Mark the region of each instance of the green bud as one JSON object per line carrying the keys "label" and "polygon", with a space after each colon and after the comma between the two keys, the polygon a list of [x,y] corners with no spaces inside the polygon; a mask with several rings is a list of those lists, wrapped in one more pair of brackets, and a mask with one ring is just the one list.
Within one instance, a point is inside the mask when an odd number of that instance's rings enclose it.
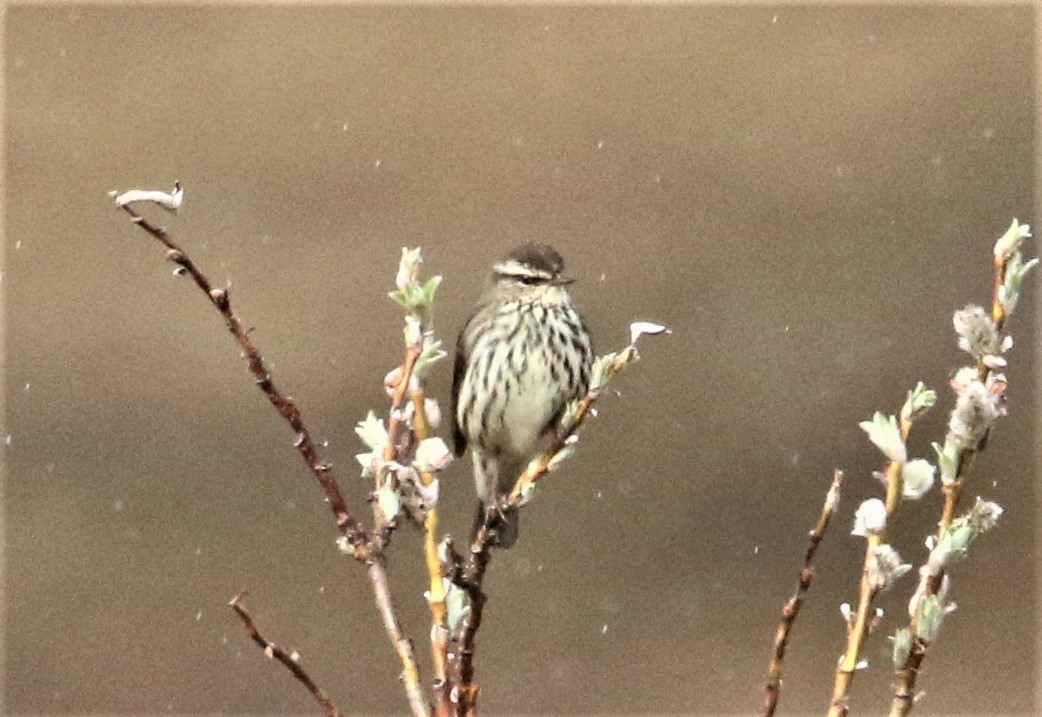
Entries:
{"label": "green bud", "polygon": [[927,595],[920,602],[917,634],[925,643],[930,644],[935,641],[946,615],[953,612],[955,608],[954,604],[945,604],[935,595]]}
{"label": "green bud", "polygon": [[907,458],[907,452],[897,420],[894,416],[877,411],[871,420],[859,422],[859,426],[867,433],[869,438],[884,454],[890,461],[904,462]]}
{"label": "green bud", "polygon": [[937,395],[935,391],[926,388],[924,384],[920,381],[913,390],[909,392],[905,402],[901,410],[900,417],[902,421],[914,421],[936,403]]}
{"label": "green bud", "polygon": [[596,358],[593,364],[591,375],[591,382],[590,391],[602,388],[610,379],[615,374],[614,364],[617,354],[613,352]]}
{"label": "green bud", "polygon": [[954,439],[947,438],[943,447],[936,442],[931,443],[934,449],[938,460],[938,466],[940,470],[942,483],[945,485],[950,485],[956,481],[960,456],[960,450]]}
{"label": "green bud", "polygon": [[904,667],[910,657],[913,641],[912,632],[906,628],[902,628],[895,633],[890,639],[892,643],[892,657],[895,668],[900,669]]}
{"label": "green bud", "polygon": [[469,595],[461,588],[447,579],[445,579],[447,620],[449,629],[455,631],[458,627],[460,623],[470,611],[471,607]]}
{"label": "green bud", "polygon": [[437,276],[432,276],[423,286],[423,293],[426,306],[431,306],[433,303],[435,294],[441,283],[442,283],[443,277],[439,275]]}
{"label": "green bud", "polygon": [[414,370],[418,377],[422,377],[430,366],[446,357],[448,353],[442,349],[442,341],[434,339],[431,335],[424,335],[423,344],[420,357],[418,359]]}

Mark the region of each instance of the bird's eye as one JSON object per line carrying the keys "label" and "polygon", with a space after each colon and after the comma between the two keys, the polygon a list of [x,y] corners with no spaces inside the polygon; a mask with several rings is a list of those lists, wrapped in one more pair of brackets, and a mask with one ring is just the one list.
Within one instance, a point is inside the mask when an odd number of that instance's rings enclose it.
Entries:
{"label": "bird's eye", "polygon": [[538,277],[529,275],[519,275],[515,278],[521,283],[525,285],[530,286],[538,284],[542,280]]}

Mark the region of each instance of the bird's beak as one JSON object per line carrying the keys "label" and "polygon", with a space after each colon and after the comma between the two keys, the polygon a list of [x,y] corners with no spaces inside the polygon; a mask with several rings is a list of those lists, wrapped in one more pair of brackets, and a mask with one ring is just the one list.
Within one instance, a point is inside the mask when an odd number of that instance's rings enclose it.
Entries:
{"label": "bird's beak", "polygon": [[571,284],[575,282],[577,278],[569,276],[559,275],[552,278],[551,284],[557,286],[563,286]]}

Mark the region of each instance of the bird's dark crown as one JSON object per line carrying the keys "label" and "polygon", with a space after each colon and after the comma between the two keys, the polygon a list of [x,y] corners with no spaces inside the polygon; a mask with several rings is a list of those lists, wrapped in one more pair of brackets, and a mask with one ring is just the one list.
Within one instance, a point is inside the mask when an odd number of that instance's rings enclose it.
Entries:
{"label": "bird's dark crown", "polygon": [[546,244],[526,243],[512,250],[505,259],[494,266],[494,272],[498,277],[516,279],[527,282],[537,281],[542,282],[550,282],[560,277],[564,267],[563,258],[554,248]]}

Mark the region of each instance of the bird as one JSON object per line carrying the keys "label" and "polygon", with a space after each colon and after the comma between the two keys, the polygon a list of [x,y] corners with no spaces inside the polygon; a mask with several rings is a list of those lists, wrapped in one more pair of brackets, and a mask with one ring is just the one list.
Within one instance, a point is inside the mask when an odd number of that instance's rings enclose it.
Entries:
{"label": "bird", "polygon": [[[589,389],[594,356],[590,332],[566,289],[575,280],[565,275],[562,256],[548,244],[527,243],[517,247],[493,265],[491,276],[474,310],[460,332],[456,343],[451,398],[453,452],[460,458],[469,446],[479,503],[474,530],[476,535],[490,507],[499,507],[500,498],[509,494],[525,466],[534,456],[547,435],[553,435],[568,404],[583,397]],[[500,511],[490,543],[499,548],[510,548],[518,538],[517,507]]]}

